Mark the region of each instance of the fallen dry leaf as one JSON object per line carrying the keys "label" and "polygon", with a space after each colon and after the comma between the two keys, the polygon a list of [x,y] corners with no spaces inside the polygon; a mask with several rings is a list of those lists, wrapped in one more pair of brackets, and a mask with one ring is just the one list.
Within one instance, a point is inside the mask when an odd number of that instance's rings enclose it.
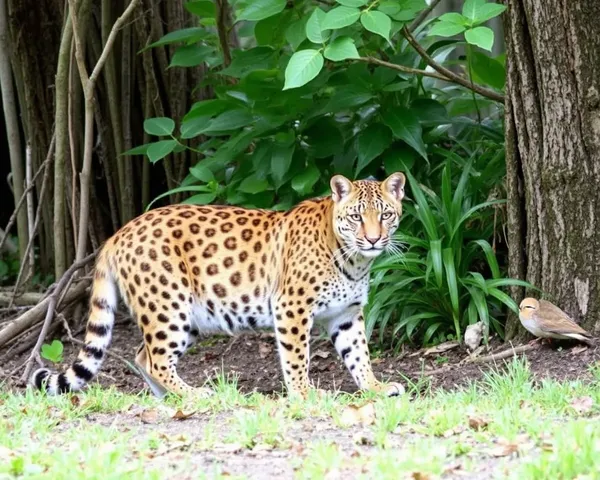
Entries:
{"label": "fallen dry leaf", "polygon": [[434,354],[441,353],[448,351],[457,347],[461,344],[455,341],[448,341],[443,343],[442,343],[433,347],[427,348],[423,354],[425,356]]}
{"label": "fallen dry leaf", "polygon": [[414,480],[428,480],[432,477],[428,474],[423,472],[412,472],[410,478],[412,478]]}
{"label": "fallen dry leaf", "polygon": [[468,420],[468,424],[471,429],[478,431],[485,429],[488,425],[489,424],[489,420],[479,416],[473,415],[474,416],[469,416]]}
{"label": "fallen dry leaf", "polygon": [[494,447],[487,452],[494,457],[505,457],[513,454],[514,453],[518,452],[518,445],[513,443],[508,443],[504,444],[500,444]]}
{"label": "fallen dry leaf", "polygon": [[185,420],[189,418],[194,415],[197,411],[192,411],[185,413],[181,410],[179,408],[171,418],[175,419],[176,420]]}
{"label": "fallen dry leaf", "polygon": [[343,410],[340,419],[341,424],[346,427],[360,424],[364,426],[372,425],[375,420],[375,408],[373,402],[369,402],[359,407],[354,405],[350,405]]}
{"label": "fallen dry leaf", "polygon": [[572,355],[576,355],[581,353],[587,350],[589,346],[585,345],[581,345],[571,349],[570,354]]}
{"label": "fallen dry leaf", "polygon": [[584,414],[590,412],[594,404],[593,399],[589,396],[581,396],[583,397],[578,397],[574,399],[570,402],[570,406],[579,414]]}
{"label": "fallen dry leaf", "polygon": [[148,409],[144,409],[139,415],[141,422],[147,424],[152,424],[157,423],[158,419],[158,410],[154,408],[150,408]]}
{"label": "fallen dry leaf", "polygon": [[229,444],[222,443],[218,443],[214,445],[213,449],[216,451],[223,453],[236,453],[242,451],[244,448],[244,446],[240,444],[234,443],[227,443]]}
{"label": "fallen dry leaf", "polygon": [[273,347],[271,344],[264,342],[260,342],[259,345],[259,354],[262,359],[266,358],[271,355],[273,351]]}
{"label": "fallen dry leaf", "polygon": [[70,398],[71,405],[76,408],[80,406],[81,403],[80,398],[78,395],[72,395]]}
{"label": "fallen dry leaf", "polygon": [[330,351],[321,350],[317,350],[312,354],[311,359],[313,359],[316,357],[324,359],[326,359],[330,357],[331,353]]}
{"label": "fallen dry leaf", "polygon": [[459,425],[455,427],[447,430],[443,432],[441,436],[444,438],[449,438],[456,435],[461,433],[464,431],[464,427],[461,425]]}

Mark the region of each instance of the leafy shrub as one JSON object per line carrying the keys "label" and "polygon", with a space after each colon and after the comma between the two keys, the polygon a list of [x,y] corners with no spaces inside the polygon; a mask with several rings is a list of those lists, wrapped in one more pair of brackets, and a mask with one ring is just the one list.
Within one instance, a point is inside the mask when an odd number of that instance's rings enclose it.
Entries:
{"label": "leafy shrub", "polygon": [[[218,34],[214,3],[203,0],[185,2],[185,8],[199,17],[197,26],[169,33],[153,45],[180,44],[169,62],[172,68],[206,65],[206,74],[201,86],[211,88],[215,98],[195,103],[182,119],[152,118],[145,121],[144,130],[158,140],[125,153],[144,154],[154,163],[187,147],[199,155],[181,186],[155,199],[176,192],[190,192],[186,203],[205,204],[211,202],[286,210],[304,198],[327,194],[329,177],[338,172],[354,179],[409,170],[415,205],[407,205],[399,236],[408,249],[403,256],[380,260],[376,265],[368,319],[369,333],[377,326],[382,336],[389,325],[398,341],[419,336],[425,343],[451,333],[459,339],[463,326],[479,317],[498,332],[501,302],[513,307],[498,287],[505,284],[489,241],[493,233],[493,202],[485,202],[489,191],[500,183],[503,174],[501,105],[461,87],[409,72],[427,67],[422,57],[400,33],[426,6],[425,0],[338,0],[330,5],[319,1],[250,0],[233,2],[237,32],[242,48],[232,50],[232,63],[225,65]],[[465,46],[466,57],[456,63],[463,64],[471,79],[501,92],[505,75],[503,56],[494,59],[476,48],[491,49],[494,32],[483,25],[506,8],[483,0],[466,0],[461,13],[448,13],[412,32],[429,56],[442,63],[455,48]],[[489,166],[462,160],[464,156],[475,159],[478,155],[489,160]]]}
{"label": "leafy shrub", "polygon": [[[531,286],[524,281],[502,278],[495,252],[489,241],[494,234],[494,208],[500,206],[505,200],[483,200],[481,185],[487,182],[496,183],[493,177],[501,173],[502,169],[490,168],[478,171],[473,168],[474,158],[466,162],[449,151],[441,175],[440,195],[420,184],[411,173],[407,174],[414,202],[405,204],[405,214],[398,238],[406,250],[400,258],[386,258],[378,261],[374,268],[373,284],[367,316],[367,332],[369,337],[376,326],[380,332],[380,341],[384,342],[388,324],[392,326],[393,343],[405,341],[418,336],[424,343],[444,341],[449,334],[460,341],[465,327],[480,320],[486,327],[486,338],[490,328],[502,335],[502,326],[498,319],[501,314],[502,304],[514,311],[518,311],[515,302],[500,288],[512,285]],[[461,173],[453,187],[453,164],[460,166]]]}

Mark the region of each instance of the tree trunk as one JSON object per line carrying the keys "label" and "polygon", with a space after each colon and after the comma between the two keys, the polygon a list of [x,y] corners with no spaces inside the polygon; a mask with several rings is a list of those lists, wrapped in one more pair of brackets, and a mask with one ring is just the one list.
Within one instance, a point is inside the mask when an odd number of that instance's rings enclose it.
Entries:
{"label": "tree trunk", "polygon": [[[600,2],[596,0],[507,0],[508,8],[505,18],[507,65],[506,134],[508,208],[509,275],[527,280],[543,290],[545,296],[559,306],[591,332],[598,334],[600,330],[600,25]],[[507,338],[524,335],[516,317],[507,322]],[[524,291],[512,291],[515,300],[520,301]]]}

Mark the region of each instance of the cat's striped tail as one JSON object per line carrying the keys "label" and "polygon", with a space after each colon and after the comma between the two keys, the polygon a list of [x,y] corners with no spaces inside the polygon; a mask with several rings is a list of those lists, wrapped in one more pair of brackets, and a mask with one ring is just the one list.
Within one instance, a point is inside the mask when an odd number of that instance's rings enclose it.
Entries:
{"label": "cat's striped tail", "polygon": [[109,253],[105,247],[101,252],[96,264],[90,302],[90,310],[85,339],[85,344],[81,349],[76,360],[65,373],[52,373],[48,368],[41,368],[34,372],[31,378],[31,383],[40,390],[44,390],[50,395],[55,395],[82,389],[99,371],[107,349],[110,343],[118,299],[117,286],[109,262]]}

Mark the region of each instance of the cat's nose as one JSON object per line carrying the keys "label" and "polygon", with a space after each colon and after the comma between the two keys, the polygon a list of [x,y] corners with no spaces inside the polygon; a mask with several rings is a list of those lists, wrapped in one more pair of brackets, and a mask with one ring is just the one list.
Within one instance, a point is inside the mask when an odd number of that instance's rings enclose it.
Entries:
{"label": "cat's nose", "polygon": [[372,237],[365,235],[365,239],[370,243],[373,245],[374,245],[381,239],[381,235],[380,235],[376,237]]}

